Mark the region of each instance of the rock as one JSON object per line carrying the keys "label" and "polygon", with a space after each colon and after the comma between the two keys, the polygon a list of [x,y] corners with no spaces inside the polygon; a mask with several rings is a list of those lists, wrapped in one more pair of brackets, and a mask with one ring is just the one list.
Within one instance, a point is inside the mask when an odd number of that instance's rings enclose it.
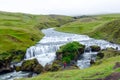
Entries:
{"label": "rock", "polygon": [[90,64],[94,64],[95,62],[92,58],[90,61]]}
{"label": "rock", "polygon": [[43,66],[39,64],[38,65],[37,64],[33,70],[35,73],[39,74],[44,71]]}
{"label": "rock", "polygon": [[8,73],[14,71],[14,69],[10,67],[4,67],[6,68],[1,68],[0,70],[0,74],[3,74]]}
{"label": "rock", "polygon": [[120,51],[112,48],[109,48],[99,51],[97,55],[97,59],[108,58],[118,56],[120,55]]}
{"label": "rock", "polygon": [[80,44],[79,42],[73,41],[74,42],[67,43],[67,44],[60,47],[60,48],[56,53],[56,59],[59,60],[66,61],[64,62],[70,63],[72,60],[77,61],[80,55],[84,53],[85,45]]}
{"label": "rock", "polygon": [[10,64],[11,58],[8,57],[8,58],[0,60],[0,74],[4,74],[10,72],[14,71],[13,70],[13,68],[11,68]]}
{"label": "rock", "polygon": [[89,47],[91,48],[91,51],[96,52],[100,51],[101,50],[100,46],[94,45]]}
{"label": "rock", "polygon": [[17,72],[21,70],[21,66],[15,66],[14,68]]}
{"label": "rock", "polygon": [[55,63],[53,63],[50,69],[50,71],[56,71],[60,70],[61,66],[59,64]]}
{"label": "rock", "polygon": [[62,52],[56,52],[56,59],[58,60],[62,60],[62,56],[63,56]]}
{"label": "rock", "polygon": [[86,49],[85,47],[85,52],[90,52],[91,50],[90,46],[89,48],[88,46]]}
{"label": "rock", "polygon": [[100,52],[98,52],[97,57],[97,59],[102,59],[104,57],[104,53]]}
{"label": "rock", "polygon": [[51,71],[51,66],[53,65],[49,64],[46,64],[44,68],[45,71]]}
{"label": "rock", "polygon": [[50,71],[57,71],[61,69],[63,65],[63,62],[59,60],[55,60],[52,64],[50,68]]}
{"label": "rock", "polygon": [[114,67],[112,68],[115,69],[120,68],[120,62],[116,62]]}
{"label": "rock", "polygon": [[23,61],[21,68],[22,71],[28,71],[38,73],[38,74],[44,71],[44,69],[42,65],[40,65],[36,59],[31,59],[33,60],[29,60]]}

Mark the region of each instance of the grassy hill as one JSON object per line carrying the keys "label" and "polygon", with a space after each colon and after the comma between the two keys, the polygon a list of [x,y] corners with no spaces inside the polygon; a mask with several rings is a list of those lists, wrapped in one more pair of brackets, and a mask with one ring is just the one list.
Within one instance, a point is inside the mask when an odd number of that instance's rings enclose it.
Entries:
{"label": "grassy hill", "polygon": [[[44,36],[41,32],[40,30],[44,28],[53,27],[59,27],[61,28],[56,28],[56,30],[66,32],[81,34],[85,34],[98,39],[105,39],[116,43],[120,43],[120,37],[119,39],[120,31],[120,14],[99,15],[98,15],[87,17],[78,18],[73,22],[71,21],[75,20],[73,18],[68,16],[54,15],[34,15],[28,14],[16,13],[0,12],[0,58],[7,56],[9,55],[7,53],[7,55],[3,53],[13,50],[20,50],[24,51],[29,47],[32,45],[33,45],[38,41]],[[116,69],[113,69],[113,65],[114,66],[116,62],[120,61],[120,56],[115,56],[113,57],[107,58],[97,61],[96,64],[93,65],[89,68],[81,70],[80,69],[70,70],[61,71],[55,72],[48,72],[41,74],[36,77],[30,78],[24,78],[20,80],[69,80],[94,80],[99,78],[103,78],[109,75],[114,72],[120,72],[120,68]]]}
{"label": "grassy hill", "polygon": [[[73,22],[70,22],[58,28],[56,28],[56,30],[64,32],[80,34],[83,34],[88,35],[94,38],[101,39],[103,39],[117,43],[120,43],[120,37],[119,39],[120,33],[120,14],[110,14],[108,15],[98,15],[87,17],[77,18],[77,20]],[[86,69],[80,70],[81,69],[67,70],[55,72],[50,72],[44,73],[32,78],[24,78],[20,80],[69,80],[95,80],[104,78],[109,75],[115,72],[120,72],[120,68],[116,69],[113,69],[113,67],[115,64],[115,63],[120,61],[120,56],[118,55],[115,56],[101,59],[97,61],[95,64],[90,67]],[[110,51],[106,52],[105,50],[105,55],[111,56],[109,55],[114,55],[114,52]]]}
{"label": "grassy hill", "polygon": [[59,28],[56,28],[56,30],[66,32],[72,33],[83,34],[88,35],[94,38],[100,39],[104,39],[115,43],[120,43],[119,33],[120,31],[120,14],[111,14],[107,15],[99,15],[87,17],[79,18],[74,22],[71,22],[64,25]]}
{"label": "grassy hill", "polygon": [[[16,13],[4,12],[0,12],[0,55],[9,51],[9,52],[14,49],[15,50],[20,50],[24,51],[29,47],[32,45],[33,45],[41,39],[44,35],[42,34],[40,30],[44,28],[53,27],[58,27],[63,24],[64,24],[73,20],[74,19],[68,16],[56,15],[34,15],[28,14]],[[0,58],[2,57],[1,55]]]}

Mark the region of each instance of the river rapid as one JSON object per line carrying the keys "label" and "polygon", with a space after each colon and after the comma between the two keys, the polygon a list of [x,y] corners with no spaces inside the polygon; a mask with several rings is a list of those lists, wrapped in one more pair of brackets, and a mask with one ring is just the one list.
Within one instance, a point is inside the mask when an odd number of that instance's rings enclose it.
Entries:
{"label": "river rapid", "polygon": [[[86,46],[86,50],[87,49],[91,46],[93,45],[97,45],[101,47],[101,49],[105,49],[109,47],[116,48],[117,46],[119,51],[120,49],[120,45],[114,44],[104,40],[99,40],[92,38],[90,38],[90,37],[86,35],[82,35],[67,33],[60,32],[56,31],[52,28],[48,28],[50,29],[43,29],[42,31],[45,35],[36,45],[32,46],[31,47],[27,49],[25,57],[25,60],[36,58],[41,65],[44,66],[47,64],[51,64],[54,60],[56,56],[55,54],[56,52],[59,48],[61,46],[69,42],[76,41],[77,41]],[[90,48],[89,51],[86,52],[86,51],[81,55],[79,60],[78,60],[76,65],[81,69],[87,68],[90,67],[90,61],[91,59],[95,60],[97,52],[92,52]],[[15,78],[25,77],[29,74],[28,73],[22,72],[11,72],[13,73],[4,74],[4,76],[2,75],[0,75],[0,80],[13,80]],[[12,76],[10,75],[15,75],[16,73],[16,76]]]}

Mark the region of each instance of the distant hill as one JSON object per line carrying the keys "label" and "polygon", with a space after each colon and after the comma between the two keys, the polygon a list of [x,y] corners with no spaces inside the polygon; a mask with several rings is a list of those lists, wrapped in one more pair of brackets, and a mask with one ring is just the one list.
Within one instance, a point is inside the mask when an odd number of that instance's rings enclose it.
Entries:
{"label": "distant hill", "polygon": [[115,43],[119,43],[120,45],[120,37],[119,39],[120,31],[120,14],[105,14],[103,15],[84,16],[78,17],[77,16],[76,21],[72,22],[71,22],[61,26],[60,28],[56,28],[56,30],[66,32],[79,34],[83,34],[88,35],[94,38],[100,39],[104,39]]}
{"label": "distant hill", "polygon": [[104,39],[114,43],[119,43],[120,45],[120,20],[114,20],[105,24],[100,27],[99,27],[90,34],[92,37],[95,37]]}

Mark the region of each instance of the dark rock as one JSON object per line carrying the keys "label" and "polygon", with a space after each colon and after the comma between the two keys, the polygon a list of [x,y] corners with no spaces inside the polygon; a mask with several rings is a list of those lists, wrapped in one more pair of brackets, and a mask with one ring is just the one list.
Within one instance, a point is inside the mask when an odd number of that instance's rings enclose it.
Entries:
{"label": "dark rock", "polygon": [[15,66],[14,68],[17,72],[20,71],[21,71],[21,66]]}
{"label": "dark rock", "polygon": [[117,50],[113,48],[109,48],[102,50],[98,52],[97,57],[97,59],[99,59],[106,58],[104,59],[108,58],[118,56],[120,55],[120,51]]}
{"label": "dark rock", "polygon": [[32,72],[30,72],[28,76],[28,77],[32,77],[34,73]]}
{"label": "dark rock", "polygon": [[53,65],[49,64],[46,64],[44,68],[45,71],[51,71],[51,66]]}
{"label": "dark rock", "polygon": [[85,47],[85,52],[90,52],[91,50],[90,46],[89,48],[88,46],[86,49]]}
{"label": "dark rock", "polygon": [[120,68],[120,62],[116,62],[114,67],[112,68],[115,69]]}
{"label": "dark rock", "polygon": [[58,60],[62,60],[62,56],[63,56],[62,52],[56,52],[56,59]]}
{"label": "dark rock", "polygon": [[95,62],[92,58],[90,61],[90,64],[94,64]]}
{"label": "dark rock", "polygon": [[14,69],[10,67],[4,67],[6,68],[1,68],[0,70],[0,74],[3,74],[8,73],[14,71]]}
{"label": "dark rock", "polygon": [[102,59],[104,57],[104,53],[100,52],[98,52],[97,57],[97,59]]}
{"label": "dark rock", "polygon": [[5,58],[7,59],[0,60],[0,74],[9,73],[7,72],[12,72],[13,70],[13,68],[11,68],[10,63],[11,59],[9,58]]}
{"label": "dark rock", "polygon": [[91,48],[91,51],[96,52],[100,51],[101,50],[100,46],[94,45],[89,47]]}
{"label": "dark rock", "polygon": [[35,73],[39,74],[44,71],[43,66],[39,64],[37,64],[33,70]]}

